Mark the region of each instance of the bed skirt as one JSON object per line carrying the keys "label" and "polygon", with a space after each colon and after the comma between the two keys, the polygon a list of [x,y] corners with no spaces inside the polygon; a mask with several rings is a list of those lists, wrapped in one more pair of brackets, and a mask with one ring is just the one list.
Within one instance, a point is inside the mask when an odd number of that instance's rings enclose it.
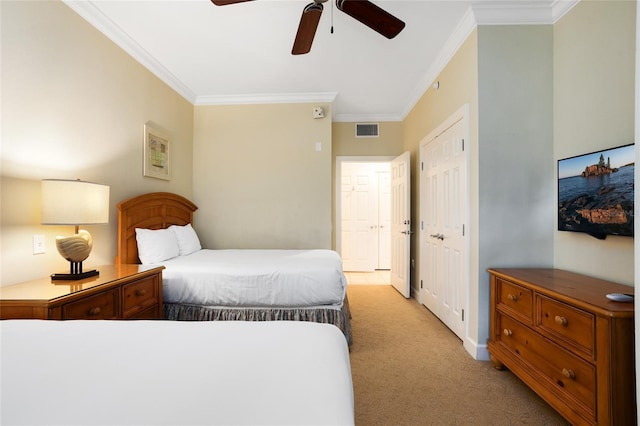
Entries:
{"label": "bed skirt", "polygon": [[195,321],[274,321],[278,320],[303,321],[332,324],[338,327],[346,337],[348,345],[352,345],[351,325],[350,320],[351,316],[347,297],[341,307],[314,307],[304,308],[300,307],[292,308],[281,307],[277,308],[266,307],[262,308],[206,306],[164,303],[164,318],[170,320]]}

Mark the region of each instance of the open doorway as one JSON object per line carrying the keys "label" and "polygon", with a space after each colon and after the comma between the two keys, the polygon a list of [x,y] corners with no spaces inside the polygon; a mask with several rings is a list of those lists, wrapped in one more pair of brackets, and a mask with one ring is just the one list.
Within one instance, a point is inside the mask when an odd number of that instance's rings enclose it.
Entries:
{"label": "open doorway", "polygon": [[360,273],[380,271],[389,271],[391,264],[391,187],[390,174],[392,157],[337,157],[336,165],[336,249],[342,255],[344,270],[351,273]]}

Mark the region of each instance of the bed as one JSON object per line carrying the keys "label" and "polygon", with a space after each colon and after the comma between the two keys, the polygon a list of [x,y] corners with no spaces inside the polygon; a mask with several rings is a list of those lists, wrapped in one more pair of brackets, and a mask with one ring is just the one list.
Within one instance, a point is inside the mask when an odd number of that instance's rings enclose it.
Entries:
{"label": "bed", "polygon": [[281,321],[260,322],[228,321],[211,322],[142,320],[138,321],[91,321],[1,320],[0,422],[9,425],[203,425],[354,425],[353,389],[347,344],[340,330],[331,325],[305,322]]}
{"label": "bed", "polygon": [[[201,247],[192,225],[196,205],[180,195],[164,192],[155,192],[134,197],[118,204],[118,253],[115,264],[160,263],[166,267],[163,273],[164,318],[172,320],[188,320],[205,321],[228,320],[263,321],[282,320],[305,321],[333,324],[341,330],[350,345],[352,340],[349,308],[346,293],[346,282],[340,257],[334,250],[280,250],[276,249],[258,250],[212,250]],[[172,229],[178,241],[178,250],[157,234],[169,234]],[[157,248],[167,246],[167,250]]]}

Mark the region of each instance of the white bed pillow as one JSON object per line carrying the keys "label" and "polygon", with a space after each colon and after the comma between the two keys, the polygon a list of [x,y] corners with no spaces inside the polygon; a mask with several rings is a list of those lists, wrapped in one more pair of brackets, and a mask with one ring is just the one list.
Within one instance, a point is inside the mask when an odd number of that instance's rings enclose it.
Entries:
{"label": "white bed pillow", "polygon": [[173,225],[168,228],[173,231],[177,240],[179,251],[179,256],[185,256],[195,252],[201,250],[201,244],[197,235],[191,224],[188,224],[183,226]]}
{"label": "white bed pillow", "polygon": [[135,228],[138,251],[138,256],[142,264],[154,264],[179,256],[179,251],[178,243],[174,232],[169,229],[149,230],[151,229]]}

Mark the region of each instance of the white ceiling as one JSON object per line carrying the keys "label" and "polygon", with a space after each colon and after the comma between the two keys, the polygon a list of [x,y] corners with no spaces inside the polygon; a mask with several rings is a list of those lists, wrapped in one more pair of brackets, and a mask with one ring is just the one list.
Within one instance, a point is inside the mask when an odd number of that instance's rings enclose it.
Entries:
{"label": "white ceiling", "polygon": [[331,0],[326,2],[310,54],[291,56],[291,49],[303,8],[313,0],[259,0],[221,7],[213,5],[210,0],[63,0],[69,6],[193,104],[199,105],[251,103],[305,102],[332,103],[333,121],[401,121],[476,25],[489,24],[551,24],[569,10],[579,0],[371,0],[376,4],[405,22],[407,26],[395,39],[389,40],[338,10]]}

